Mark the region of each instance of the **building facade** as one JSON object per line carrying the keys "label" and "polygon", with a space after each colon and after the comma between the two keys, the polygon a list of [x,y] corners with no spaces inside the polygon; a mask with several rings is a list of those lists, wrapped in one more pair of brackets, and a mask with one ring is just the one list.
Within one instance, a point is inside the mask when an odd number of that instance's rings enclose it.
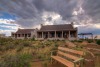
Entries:
{"label": "building facade", "polygon": [[36,30],[34,29],[18,29],[18,31],[14,32],[11,33],[12,38],[19,39],[27,39],[32,38],[36,36]]}
{"label": "building facade", "polygon": [[69,40],[76,40],[78,38],[77,33],[78,31],[76,27],[75,29],[72,22],[71,24],[67,24],[57,25],[42,25],[41,23],[41,26],[40,30],[36,29],[18,29],[18,31],[14,33],[13,31],[11,34],[12,38],[20,39],[24,39],[27,38],[27,39],[35,37],[34,38],[37,40],[46,40],[44,39],[51,40],[66,40],[64,39]]}
{"label": "building facade", "polygon": [[51,40],[65,40],[65,39],[69,40],[73,40],[77,39],[77,28],[75,28],[74,29],[73,24],[69,24],[55,25],[42,25],[41,23],[41,27],[40,30],[37,31],[37,34],[36,39],[38,40],[42,40],[46,39]]}

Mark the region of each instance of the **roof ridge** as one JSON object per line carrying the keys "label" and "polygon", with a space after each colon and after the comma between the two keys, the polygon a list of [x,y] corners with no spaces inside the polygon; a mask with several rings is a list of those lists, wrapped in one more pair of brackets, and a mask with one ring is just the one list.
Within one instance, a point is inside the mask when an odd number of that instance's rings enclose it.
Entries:
{"label": "roof ridge", "polygon": [[[19,29],[19,30],[32,30],[32,29]],[[34,29],[33,29],[34,30]]]}
{"label": "roof ridge", "polygon": [[67,25],[72,25],[70,24],[57,24],[55,25],[42,25],[45,26],[56,26]]}
{"label": "roof ridge", "polygon": [[32,28],[28,28],[26,29],[30,29]]}

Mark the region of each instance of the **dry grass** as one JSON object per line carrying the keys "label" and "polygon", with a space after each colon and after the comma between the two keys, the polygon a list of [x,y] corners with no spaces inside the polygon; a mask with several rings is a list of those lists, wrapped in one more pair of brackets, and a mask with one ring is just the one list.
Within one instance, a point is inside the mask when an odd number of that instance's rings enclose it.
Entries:
{"label": "dry grass", "polygon": [[[7,40],[5,44],[3,41],[1,46],[0,44],[0,60],[2,56],[10,54],[13,55],[19,54],[20,53],[21,54],[28,53],[33,55],[33,59],[32,57],[31,61],[37,60],[41,60],[42,59],[43,60],[48,59],[48,61],[42,62],[43,61],[39,62],[31,62],[32,67],[44,67],[42,66],[48,64],[48,66],[49,67],[54,67],[52,66],[57,67],[65,67],[59,63],[57,65],[56,63],[52,65],[51,65],[47,63],[51,63],[49,62],[50,60],[50,53],[52,50],[56,50],[58,46],[62,46],[63,44],[63,46],[67,44],[66,43],[65,41],[48,41],[42,42],[44,41],[38,41],[24,40],[10,40],[10,41],[9,43],[9,39],[5,39]],[[92,47],[88,44],[90,43],[87,43],[86,41],[84,42],[74,42],[74,44],[75,44],[79,47],[75,47],[77,48],[77,50],[85,49],[82,47]],[[100,66],[99,61],[100,63],[100,56],[100,54],[98,59],[98,56],[96,61],[95,59],[96,64],[95,62],[96,67],[99,67]],[[99,53],[100,53],[100,52],[96,52]]]}

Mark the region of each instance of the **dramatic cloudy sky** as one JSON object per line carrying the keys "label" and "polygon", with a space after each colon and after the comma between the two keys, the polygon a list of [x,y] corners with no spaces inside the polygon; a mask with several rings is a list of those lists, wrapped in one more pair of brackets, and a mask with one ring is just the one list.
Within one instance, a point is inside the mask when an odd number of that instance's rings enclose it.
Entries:
{"label": "dramatic cloudy sky", "polygon": [[77,26],[79,30],[79,33],[83,32],[96,34],[100,34],[100,0],[0,0],[0,33],[4,33],[8,35],[10,35],[10,33],[15,31],[19,28],[34,28],[39,27],[40,24],[46,24],[44,25],[52,24],[50,25],[57,24],[66,24],[72,22],[74,22],[75,26]]}

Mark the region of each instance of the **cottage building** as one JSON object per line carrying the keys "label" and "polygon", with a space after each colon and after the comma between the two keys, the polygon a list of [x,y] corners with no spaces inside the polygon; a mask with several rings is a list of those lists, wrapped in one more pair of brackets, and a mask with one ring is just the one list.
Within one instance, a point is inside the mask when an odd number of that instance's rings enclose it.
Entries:
{"label": "cottage building", "polygon": [[36,36],[36,30],[34,29],[17,29],[19,30],[14,33],[13,31],[11,34],[12,38],[19,39],[27,39],[32,38]]}
{"label": "cottage building", "polygon": [[73,27],[73,23],[69,24],[65,24],[57,25],[42,25],[41,23],[41,27],[40,30],[37,31],[37,35],[36,39],[38,40],[42,40],[46,39],[51,40],[63,40],[68,39],[69,40],[73,40],[77,39],[77,28],[75,28]]}

